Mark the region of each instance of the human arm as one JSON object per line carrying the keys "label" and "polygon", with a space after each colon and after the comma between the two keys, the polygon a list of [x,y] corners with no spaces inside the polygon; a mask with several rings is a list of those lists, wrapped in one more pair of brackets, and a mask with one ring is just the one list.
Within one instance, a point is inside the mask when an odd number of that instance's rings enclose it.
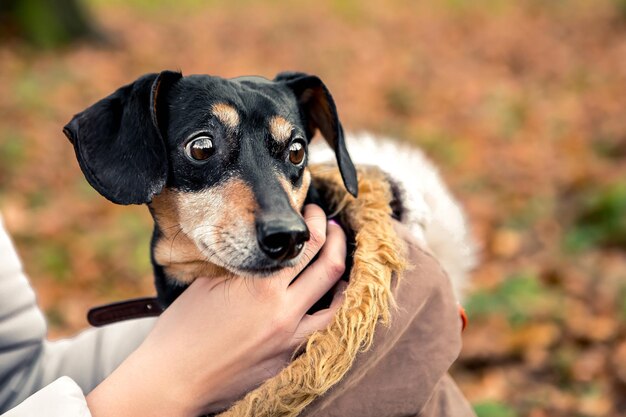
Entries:
{"label": "human arm", "polygon": [[[90,390],[118,365],[124,357],[137,347],[151,327],[151,321],[145,320],[132,323],[122,323],[102,329],[91,329],[70,340],[62,340],[51,342],[46,340],[47,327],[43,314],[37,304],[35,294],[30,285],[11,241],[4,228],[0,216],[0,414],[23,402],[26,398],[45,387],[50,386],[50,390],[46,391],[42,395],[67,393],[67,403],[72,403],[76,397],[76,393],[81,394],[83,390]],[[58,382],[54,381],[64,374],[70,377]]]}
{"label": "human arm", "polygon": [[[30,415],[69,416],[82,414],[68,413],[67,410],[78,410],[86,405],[83,393],[92,389],[143,341],[155,320],[147,319],[124,322],[98,329],[90,329],[71,339],[54,341],[46,340],[47,326],[42,312],[37,304],[35,294],[29,283],[15,249],[4,228],[0,215],[0,414],[12,409],[6,416]],[[13,408],[20,403],[19,410]],[[50,398],[56,398],[53,404]]]}
{"label": "human arm", "polygon": [[[91,329],[70,340],[63,340],[52,342],[46,340],[47,329],[44,317],[37,304],[34,292],[30,286],[14,247],[3,226],[0,215],[0,414],[23,402],[26,398],[46,387],[50,388],[38,396],[65,398],[56,405],[64,404],[71,408],[85,402],[81,390],[90,390],[119,364],[121,360],[139,345],[151,327],[151,320],[122,323],[102,329]],[[42,414],[30,412],[23,406],[25,415]],[[46,415],[52,415],[52,407],[46,407]],[[63,375],[70,376],[61,381],[54,381]],[[9,415],[19,415],[12,411]],[[70,415],[65,412],[58,415]]]}

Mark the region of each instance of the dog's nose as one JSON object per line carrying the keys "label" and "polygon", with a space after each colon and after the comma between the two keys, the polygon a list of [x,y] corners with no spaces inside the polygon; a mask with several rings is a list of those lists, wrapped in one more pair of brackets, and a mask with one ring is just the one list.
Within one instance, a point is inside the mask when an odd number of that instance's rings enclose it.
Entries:
{"label": "dog's nose", "polygon": [[271,219],[257,222],[257,237],[260,247],[269,258],[280,261],[292,259],[296,257],[301,251],[305,243],[309,238],[309,232],[303,220],[298,216],[291,219]]}

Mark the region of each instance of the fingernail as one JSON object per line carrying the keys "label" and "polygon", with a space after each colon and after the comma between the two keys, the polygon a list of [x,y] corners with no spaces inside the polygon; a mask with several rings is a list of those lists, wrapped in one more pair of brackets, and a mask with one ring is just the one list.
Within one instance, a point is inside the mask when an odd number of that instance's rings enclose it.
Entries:
{"label": "fingernail", "polygon": [[329,224],[333,224],[334,225],[339,226],[338,222],[337,221],[333,219],[329,219],[328,222]]}

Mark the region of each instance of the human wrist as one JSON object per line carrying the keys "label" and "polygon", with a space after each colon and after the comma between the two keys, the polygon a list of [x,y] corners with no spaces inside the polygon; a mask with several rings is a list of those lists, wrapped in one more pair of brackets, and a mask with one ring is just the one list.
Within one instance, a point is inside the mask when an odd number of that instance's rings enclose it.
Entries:
{"label": "human wrist", "polygon": [[177,383],[176,379],[171,379],[167,369],[153,365],[149,359],[151,355],[140,348],[132,354],[108,377],[91,392],[86,397],[88,406],[93,417],[114,417],[138,416],[196,417],[201,414],[198,410],[185,394],[185,390]]}

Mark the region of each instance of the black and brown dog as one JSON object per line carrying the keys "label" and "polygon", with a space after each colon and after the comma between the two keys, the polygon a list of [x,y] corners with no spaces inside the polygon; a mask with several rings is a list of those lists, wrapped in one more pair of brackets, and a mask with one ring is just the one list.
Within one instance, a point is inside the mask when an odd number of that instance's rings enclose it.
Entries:
{"label": "black and brown dog", "polygon": [[118,204],[147,204],[155,222],[152,244],[152,255],[158,299],[162,306],[168,306],[195,277],[230,273],[248,276],[263,276],[296,263],[310,235],[300,213],[310,188],[311,176],[307,168],[307,146],[318,129],[335,152],[339,168],[347,190],[356,197],[357,181],[355,168],[347,152],[343,131],[332,96],[319,77],[298,73],[282,73],[272,80],[259,77],[222,78],[204,75],[182,76],[180,72],[165,71],[158,74],[148,74],[121,88],[75,116],[63,130],[73,144],[80,167],[90,184],[107,199]]}

